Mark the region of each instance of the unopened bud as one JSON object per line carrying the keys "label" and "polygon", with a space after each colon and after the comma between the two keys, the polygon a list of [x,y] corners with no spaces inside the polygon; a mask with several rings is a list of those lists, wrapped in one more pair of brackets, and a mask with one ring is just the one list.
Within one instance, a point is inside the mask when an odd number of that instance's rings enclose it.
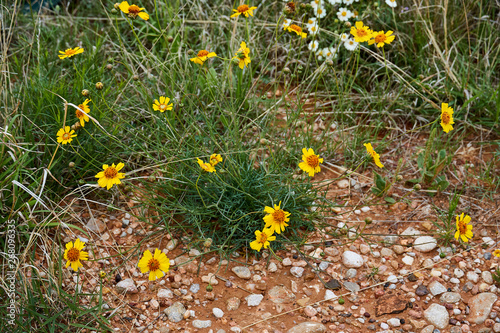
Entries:
{"label": "unopened bud", "polygon": [[81,128],[81,123],[78,121],[72,125],[71,128],[71,129],[76,131],[77,130]]}
{"label": "unopened bud", "polygon": [[345,25],[348,29],[349,28],[353,25],[351,23],[347,21],[346,23],[345,21]]}
{"label": "unopened bud", "polygon": [[331,60],[327,60],[326,63],[328,66],[333,66],[333,61]]}
{"label": "unopened bud", "polygon": [[212,244],[212,242],[213,242],[211,238],[207,238],[204,242],[203,245],[205,248],[209,248]]}
{"label": "unopened bud", "polygon": [[268,145],[270,142],[270,141],[264,138],[260,139],[260,144],[264,145]]}
{"label": "unopened bud", "polygon": [[191,49],[190,48],[187,52],[188,55],[193,55],[195,52]]}
{"label": "unopened bud", "polygon": [[416,184],[414,187],[414,190],[417,191],[421,190],[421,185],[420,184]]}
{"label": "unopened bud", "polygon": [[397,175],[396,180],[398,181],[402,181],[403,180],[403,176],[401,175]]}
{"label": "unopened bud", "polygon": [[373,221],[371,217],[366,217],[365,219],[365,223],[368,225],[372,223],[372,221]]}
{"label": "unopened bud", "polygon": [[118,11],[120,3],[115,3],[114,5],[114,9],[117,9]]}
{"label": "unopened bud", "polygon": [[290,69],[287,67],[286,66],[283,70],[284,73],[290,73]]}
{"label": "unopened bud", "polygon": [[113,14],[117,14],[118,13],[117,9],[113,8],[113,10],[112,8],[110,12]]}
{"label": "unopened bud", "polygon": [[212,285],[207,285],[206,290],[206,291],[211,292],[213,289]]}
{"label": "unopened bud", "polygon": [[107,70],[112,70],[113,69],[113,65],[111,64],[107,64],[106,67]]}
{"label": "unopened bud", "polygon": [[171,43],[174,41],[174,37],[172,36],[168,36],[167,39],[168,42]]}
{"label": "unopened bud", "polygon": [[83,89],[81,93],[82,93],[83,97],[84,95],[85,97],[90,95],[90,94],[89,90],[85,89]]}
{"label": "unopened bud", "polygon": [[103,279],[106,277],[106,272],[105,272],[101,270],[99,273],[100,278]]}
{"label": "unopened bud", "polygon": [[137,75],[133,75],[133,77],[132,77],[134,81],[138,81],[139,80],[139,76]]}
{"label": "unopened bud", "polygon": [[74,168],[75,167],[75,163],[73,162],[71,162],[68,164],[69,168]]}
{"label": "unopened bud", "polygon": [[239,59],[235,58],[234,59],[233,57],[232,62],[234,65],[239,65]]}
{"label": "unopened bud", "polygon": [[97,82],[95,86],[97,90],[102,90],[104,87],[103,83],[101,82]]}

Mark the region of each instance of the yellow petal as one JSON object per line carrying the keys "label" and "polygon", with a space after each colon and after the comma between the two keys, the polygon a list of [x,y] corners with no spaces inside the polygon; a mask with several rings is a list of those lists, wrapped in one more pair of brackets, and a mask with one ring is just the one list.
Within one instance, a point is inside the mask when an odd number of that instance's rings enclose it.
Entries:
{"label": "yellow petal", "polygon": [[145,12],[141,12],[137,15],[142,19],[145,20],[149,20],[149,14],[148,14]]}

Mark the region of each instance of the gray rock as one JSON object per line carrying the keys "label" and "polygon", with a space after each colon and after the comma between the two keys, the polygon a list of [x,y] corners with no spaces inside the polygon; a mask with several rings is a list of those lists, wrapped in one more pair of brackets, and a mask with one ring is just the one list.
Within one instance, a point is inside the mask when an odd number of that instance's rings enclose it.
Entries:
{"label": "gray rock", "polygon": [[172,305],[166,309],[164,311],[170,321],[176,323],[181,321],[186,310],[183,304],[179,302],[177,302]]}
{"label": "gray rock", "polygon": [[248,307],[249,306],[258,306],[261,302],[263,300],[264,296],[260,294],[252,294],[246,297]]}
{"label": "gray rock", "polygon": [[470,308],[470,313],[467,319],[471,322],[477,324],[482,324],[488,317],[491,311],[493,305],[497,299],[496,295],[492,293],[482,293],[475,296],[470,300],[468,304]]}
{"label": "gray rock", "polygon": [[357,273],[357,270],[352,268],[346,271],[345,277],[346,279],[350,279],[356,277]]}
{"label": "gray rock", "polygon": [[232,297],[228,299],[226,304],[227,306],[227,310],[230,311],[234,311],[238,309],[240,305],[240,299],[237,297]]}
{"label": "gray rock", "polygon": [[442,329],[446,328],[449,322],[449,315],[447,310],[444,306],[434,303],[430,305],[428,309],[424,311],[424,316],[428,322],[437,327],[441,329]]}
{"label": "gray rock", "polygon": [[326,332],[327,328],[322,324],[317,322],[304,322],[302,323],[297,325],[288,330],[287,333],[322,333]]}
{"label": "gray rock", "polygon": [[415,294],[416,292],[416,295],[420,296],[424,296],[428,294],[429,292],[428,288],[427,287],[423,285],[419,285],[416,289]]}
{"label": "gray rock", "polygon": [[194,327],[200,329],[205,328],[210,328],[212,323],[211,320],[193,320],[192,324],[193,326]]}
{"label": "gray rock", "polygon": [[330,279],[326,284],[326,288],[334,290],[338,290],[342,287],[339,281],[335,279]]}
{"label": "gray rock", "polygon": [[293,267],[290,269],[290,273],[294,276],[298,278],[302,277],[302,276],[304,272],[304,268],[302,267]]}
{"label": "gray rock", "polygon": [[172,298],[174,297],[173,292],[169,289],[159,289],[157,293],[157,296],[159,299]]}
{"label": "gray rock", "polygon": [[121,293],[125,292],[128,294],[134,294],[138,293],[138,290],[135,284],[134,280],[129,278],[121,281],[116,284],[116,288],[119,293]]}
{"label": "gray rock", "polygon": [[329,264],[328,262],[322,261],[319,265],[319,269],[323,271],[324,271],[328,268]]}
{"label": "gray rock", "polygon": [[386,246],[390,246],[394,245],[397,241],[398,240],[398,236],[394,235],[387,235],[389,236],[385,236],[382,241]]}
{"label": "gray rock", "polygon": [[197,293],[200,289],[200,285],[198,284],[192,284],[189,289],[192,293]]}
{"label": "gray rock", "polygon": [[219,333],[226,333],[226,331],[222,329],[220,329],[216,332]]}
{"label": "gray rock", "polygon": [[357,283],[351,282],[344,282],[344,287],[348,290],[355,293],[359,292],[360,288],[360,287]]}
{"label": "gray rock", "polygon": [[386,247],[382,248],[380,252],[383,257],[392,257],[394,255],[394,251],[388,248],[384,248]]}
{"label": "gray rock", "polygon": [[175,249],[175,248],[178,244],[178,240],[177,239],[174,239],[170,240],[167,244],[166,249],[167,247],[167,250],[171,251]]}
{"label": "gray rock", "polygon": [[403,236],[415,236],[420,235],[420,231],[412,227],[408,227],[408,228],[404,230],[401,234]]}
{"label": "gray rock", "polygon": [[268,291],[268,296],[271,301],[276,304],[286,304],[294,302],[296,298],[296,295],[291,291],[289,289],[282,285],[277,285]]}
{"label": "gray rock", "polygon": [[429,325],[425,327],[424,327],[420,333],[433,333],[434,329],[434,326],[433,325]]}
{"label": "gray rock", "polygon": [[278,270],[277,265],[273,262],[271,262],[268,267],[268,271],[271,272],[276,272]]}
{"label": "gray rock", "polygon": [[451,327],[450,332],[451,333],[462,333],[462,331],[461,327],[455,326],[453,327]]}
{"label": "gray rock", "polygon": [[217,308],[213,308],[212,313],[213,311],[214,316],[217,318],[221,318],[224,316],[224,312],[221,309]]}
{"label": "gray rock", "polygon": [[446,292],[442,294],[440,298],[440,301],[444,303],[456,303],[460,301],[461,300],[461,296],[459,293],[453,292]]}
{"label": "gray rock", "polygon": [[345,251],[342,255],[343,264],[347,267],[350,268],[358,268],[362,266],[364,262],[362,256],[354,252],[350,251]]}
{"label": "gray rock", "polygon": [[482,278],[483,279],[485,283],[489,284],[493,284],[493,278],[491,272],[487,271],[483,271],[481,274]]}
{"label": "gray rock", "polygon": [[247,279],[247,280],[251,278],[251,273],[248,267],[244,266],[237,266],[232,268],[233,273],[235,273],[238,277],[243,279]]}
{"label": "gray rock", "polygon": [[103,232],[105,229],[106,231],[106,225],[103,221],[95,219],[96,218],[90,218],[88,222],[85,226],[88,229],[94,232]]}
{"label": "gray rock", "polygon": [[434,296],[441,294],[448,291],[447,290],[446,287],[441,284],[441,283],[437,281],[432,281],[428,286],[428,288],[431,294]]}
{"label": "gray rock", "polygon": [[437,240],[434,238],[430,236],[423,236],[419,237],[415,240],[413,245],[414,249],[420,252],[429,252],[436,248],[437,244]]}
{"label": "gray rock", "polygon": [[477,273],[470,271],[468,272],[467,273],[467,279],[472,282],[475,283],[477,283],[479,279],[479,275]]}

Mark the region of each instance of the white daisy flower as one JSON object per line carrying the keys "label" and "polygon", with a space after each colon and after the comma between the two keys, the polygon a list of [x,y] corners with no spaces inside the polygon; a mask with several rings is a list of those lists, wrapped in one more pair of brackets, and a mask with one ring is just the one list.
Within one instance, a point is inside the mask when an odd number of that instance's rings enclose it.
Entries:
{"label": "white daisy flower", "polygon": [[307,28],[308,26],[308,29],[310,25],[311,26],[317,23],[317,18],[313,17],[311,19],[310,17],[306,23],[305,24]]}
{"label": "white daisy flower", "polygon": [[317,23],[314,24],[310,26],[308,26],[308,30],[309,30],[311,36],[312,36],[316,35],[319,31],[319,27]]}
{"label": "white daisy flower", "polygon": [[310,42],[308,46],[309,50],[313,51],[311,52],[316,52],[319,46],[319,45],[318,41],[314,40]]}
{"label": "white daisy flower", "polygon": [[323,6],[319,6],[315,8],[314,9],[314,13],[316,17],[321,18],[325,17],[326,15],[326,11],[324,7]]}
{"label": "white daisy flower", "polygon": [[396,0],[387,0],[385,1],[390,7],[394,8],[398,6],[397,5]]}
{"label": "white daisy flower", "polygon": [[340,21],[344,21],[345,22],[349,20],[354,14],[349,10],[345,8],[339,8],[339,11],[337,12],[337,16]]}
{"label": "white daisy flower", "polygon": [[342,3],[342,0],[328,0],[329,3],[333,5],[340,4]]}
{"label": "white daisy flower", "polygon": [[328,47],[323,49],[323,56],[324,56],[326,60],[330,60],[336,57],[337,56],[336,49],[337,48],[332,47]]}
{"label": "white daisy flower", "polygon": [[353,0],[343,0],[344,4],[349,5],[350,5],[355,1]]}
{"label": "white daisy flower", "polygon": [[316,53],[316,57],[317,56],[319,61],[321,61],[323,58],[323,49],[319,49]]}
{"label": "white daisy flower", "polygon": [[354,51],[359,43],[355,42],[351,37],[344,42],[344,46],[347,50],[352,51]]}
{"label": "white daisy flower", "polygon": [[349,38],[349,35],[346,33],[342,33],[340,37],[341,41],[344,42]]}
{"label": "white daisy flower", "polygon": [[313,8],[314,9],[315,9],[320,6],[321,6],[321,0],[314,0],[310,3]]}
{"label": "white daisy flower", "polygon": [[282,27],[284,28],[288,27],[291,23],[291,21],[292,20],[288,19],[285,18],[283,22],[283,23]]}

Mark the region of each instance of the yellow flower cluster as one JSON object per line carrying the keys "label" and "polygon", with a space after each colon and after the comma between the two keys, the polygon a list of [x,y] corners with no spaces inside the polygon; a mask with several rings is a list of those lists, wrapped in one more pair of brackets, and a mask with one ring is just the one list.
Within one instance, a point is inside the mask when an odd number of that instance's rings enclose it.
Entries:
{"label": "yellow flower cluster", "polygon": [[197,162],[201,168],[205,171],[212,173],[212,172],[216,172],[215,166],[220,162],[223,160],[220,154],[212,154],[210,157],[209,162],[207,163],[198,158],[197,157]]}
{"label": "yellow flower cluster", "polygon": [[362,21],[355,22],[355,26],[351,27],[351,31],[350,32],[354,37],[355,42],[360,43],[364,42],[368,42],[369,45],[376,44],[377,47],[382,47],[386,44],[390,44],[395,38],[392,31],[388,31],[386,32],[382,31],[376,32],[372,31],[369,27],[364,25]]}

